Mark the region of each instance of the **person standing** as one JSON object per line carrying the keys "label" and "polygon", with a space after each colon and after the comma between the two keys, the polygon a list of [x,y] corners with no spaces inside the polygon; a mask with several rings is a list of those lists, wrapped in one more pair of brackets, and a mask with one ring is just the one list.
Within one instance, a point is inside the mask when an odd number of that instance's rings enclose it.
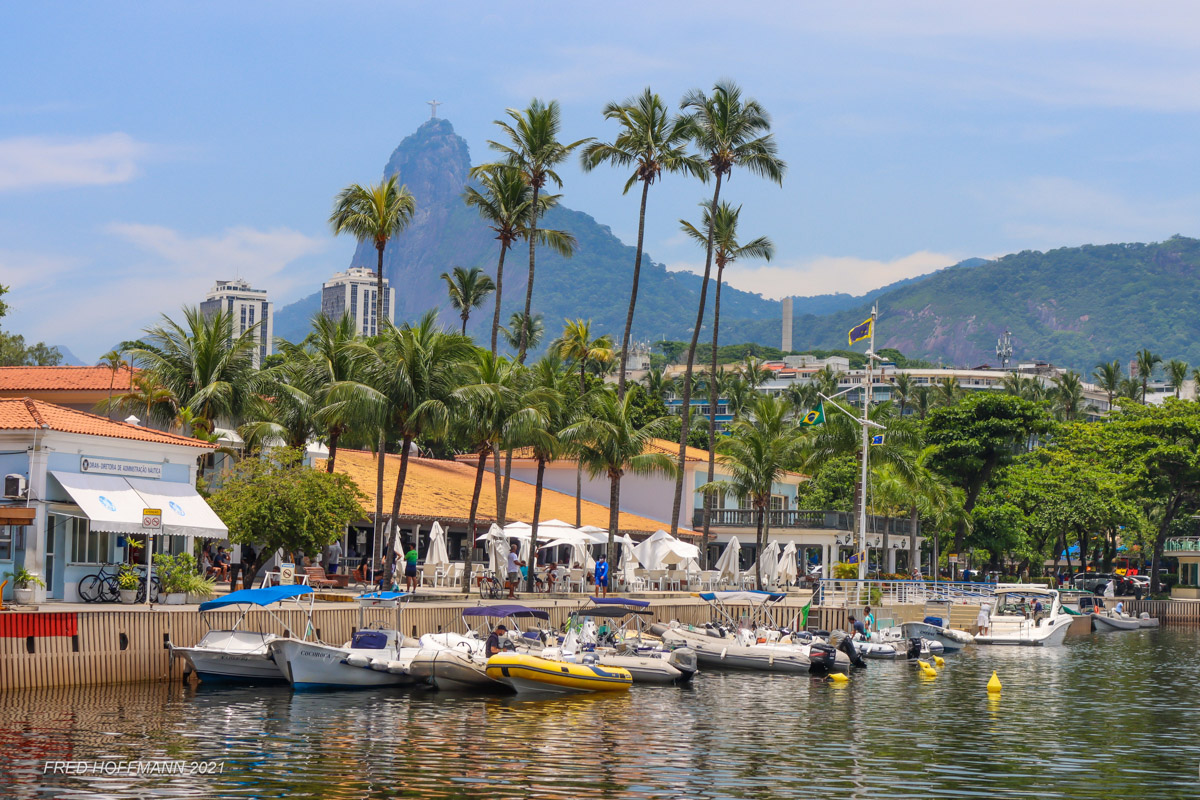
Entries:
{"label": "person standing", "polygon": [[595,584],[596,596],[601,597],[606,597],[609,580],[609,566],[605,555],[601,555],[597,561],[595,572]]}
{"label": "person standing", "polygon": [[868,636],[876,629],[876,621],[872,609],[869,605],[865,607],[865,626]]}
{"label": "person standing", "polygon": [[342,549],[340,540],[335,540],[328,549],[328,565],[327,570],[329,574],[336,574],[342,557]]}
{"label": "person standing", "polygon": [[515,599],[514,591],[520,578],[520,568],[526,564],[519,557],[517,544],[513,543],[510,548],[507,558],[507,565],[506,569],[507,573],[506,587],[508,591],[508,599]]}
{"label": "person standing", "polygon": [[419,556],[418,553],[416,541],[405,554],[405,577],[406,591],[415,593],[417,588],[417,564]]}
{"label": "person standing", "polygon": [[990,631],[990,606],[986,603],[981,603],[979,612],[977,616],[976,624],[977,628],[977,635],[982,635],[986,636]]}

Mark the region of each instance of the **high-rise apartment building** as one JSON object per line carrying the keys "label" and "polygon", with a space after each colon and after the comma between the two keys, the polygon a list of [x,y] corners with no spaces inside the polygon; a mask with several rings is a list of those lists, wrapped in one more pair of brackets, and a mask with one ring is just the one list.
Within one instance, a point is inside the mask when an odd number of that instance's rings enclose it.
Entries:
{"label": "high-rise apartment building", "polygon": [[259,323],[253,334],[257,344],[253,354],[255,367],[259,367],[272,352],[273,332],[272,304],[265,289],[254,289],[242,278],[231,280],[218,280],[200,305],[201,312],[208,317],[220,311],[231,315],[233,322],[233,336],[237,337]]}
{"label": "high-rise apartment building", "polygon": [[[336,273],[322,288],[321,307],[322,314],[335,321],[348,313],[354,321],[355,329],[362,336],[375,336],[380,328],[376,316],[377,283],[375,271],[361,267],[352,267],[345,271]],[[383,282],[383,315],[387,321],[394,322],[395,291],[389,287],[386,277]]]}

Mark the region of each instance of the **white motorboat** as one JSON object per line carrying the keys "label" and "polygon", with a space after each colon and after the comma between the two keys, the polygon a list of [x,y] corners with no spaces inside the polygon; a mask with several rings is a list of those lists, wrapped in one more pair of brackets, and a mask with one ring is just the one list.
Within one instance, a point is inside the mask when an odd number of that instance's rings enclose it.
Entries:
{"label": "white motorboat", "polygon": [[[614,598],[591,598],[591,602],[572,614],[567,637],[560,648],[548,648],[541,654],[547,658],[559,658],[570,661],[587,653],[593,654],[598,665],[608,668],[627,669],[635,683],[680,684],[689,682],[698,670],[698,655],[687,646],[671,647],[660,641],[651,641],[643,637],[640,616],[651,614],[648,601]],[[615,623],[620,626],[614,631],[598,629],[596,620]]]}
{"label": "white motorboat", "polygon": [[1159,622],[1143,612],[1144,618],[1134,617],[1123,613],[1122,603],[1118,603],[1118,607],[1111,609],[1107,608],[1105,598],[1097,596],[1085,596],[1078,599],[1081,613],[1091,617],[1094,631],[1100,633],[1139,630],[1145,627],[1156,627]]}
{"label": "white motorboat", "polygon": [[513,604],[487,606],[477,606],[464,609],[462,615],[468,634],[448,633],[427,634],[420,637],[420,650],[412,660],[409,671],[415,678],[426,679],[436,687],[445,690],[484,690],[510,687],[487,675],[486,632],[470,630],[469,618],[514,620],[507,640],[516,649],[530,650],[534,640],[521,635],[516,623],[523,618],[549,619],[548,612]]}
{"label": "white motorboat", "polygon": [[[268,644],[269,651],[285,676],[295,689],[330,688],[355,688],[404,685],[417,682],[409,670],[413,658],[420,649],[417,642],[406,638],[395,629],[381,627],[359,628],[349,641],[340,647],[290,638],[277,638]],[[359,596],[361,624],[363,609],[370,607],[396,608],[397,627],[402,603],[409,595],[396,592],[377,592]]]}
{"label": "white motorboat", "polygon": [[208,630],[196,645],[189,647],[176,646],[169,641],[167,646],[172,656],[182,657],[202,681],[267,682],[287,680],[269,652],[269,644],[280,637],[276,634],[240,629],[247,615],[256,608],[264,608],[285,631],[288,626],[268,607],[292,599],[300,606],[300,598],[308,597],[307,613],[309,620],[301,640],[306,640],[312,630],[311,621],[313,591],[309,586],[293,585],[241,590],[201,604],[199,610],[202,618],[208,626],[211,612],[222,609],[239,608],[241,613],[230,629]]}
{"label": "white motorboat", "polygon": [[974,636],[975,644],[984,645],[1041,646],[1057,646],[1062,644],[1072,621],[1072,616],[1063,611],[1057,590],[1034,585],[1020,584],[1000,584],[996,586],[995,605],[990,617],[987,635]]}
{"label": "white motorboat", "polygon": [[928,600],[925,605],[923,620],[918,622],[908,622],[900,625],[901,635],[906,639],[919,639],[938,642],[945,652],[957,652],[974,641],[974,636],[968,632],[950,627],[950,600]]}

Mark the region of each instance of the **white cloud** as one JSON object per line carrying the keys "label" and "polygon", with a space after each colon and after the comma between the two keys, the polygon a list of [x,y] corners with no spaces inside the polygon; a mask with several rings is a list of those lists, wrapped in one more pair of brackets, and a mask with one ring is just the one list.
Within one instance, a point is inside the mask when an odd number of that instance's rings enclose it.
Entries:
{"label": "white cloud", "polygon": [[27,287],[45,284],[68,272],[80,264],[80,259],[28,251],[0,250],[0,282],[15,293]]}
{"label": "white cloud", "polygon": [[138,175],[140,161],[149,153],[150,147],[122,132],[82,138],[38,137],[17,137],[0,140],[0,191],[54,187],[109,185],[128,182]]}
{"label": "white cloud", "polygon": [[[734,265],[725,270],[726,284],[741,290],[760,293],[765,297],[777,299],[787,296],[807,296],[841,292],[858,295],[902,279],[918,276],[955,264],[965,256],[927,251],[921,251],[891,260],[868,259],[850,256],[820,256],[791,262],[759,265]],[[668,266],[672,269],[683,269],[703,275],[703,264],[677,263]]]}

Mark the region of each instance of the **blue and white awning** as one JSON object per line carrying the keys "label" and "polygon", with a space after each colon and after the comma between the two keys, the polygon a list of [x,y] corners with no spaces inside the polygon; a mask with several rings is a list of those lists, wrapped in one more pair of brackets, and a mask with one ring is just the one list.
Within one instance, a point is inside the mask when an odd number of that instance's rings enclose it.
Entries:
{"label": "blue and white awning", "polygon": [[176,535],[209,538],[225,538],[228,534],[227,527],[190,484],[127,478],[105,475],[51,471],[53,476],[89,519],[93,530],[124,534],[146,534],[147,530],[142,524],[144,508],[157,508],[162,510],[162,525],[154,535]]}

